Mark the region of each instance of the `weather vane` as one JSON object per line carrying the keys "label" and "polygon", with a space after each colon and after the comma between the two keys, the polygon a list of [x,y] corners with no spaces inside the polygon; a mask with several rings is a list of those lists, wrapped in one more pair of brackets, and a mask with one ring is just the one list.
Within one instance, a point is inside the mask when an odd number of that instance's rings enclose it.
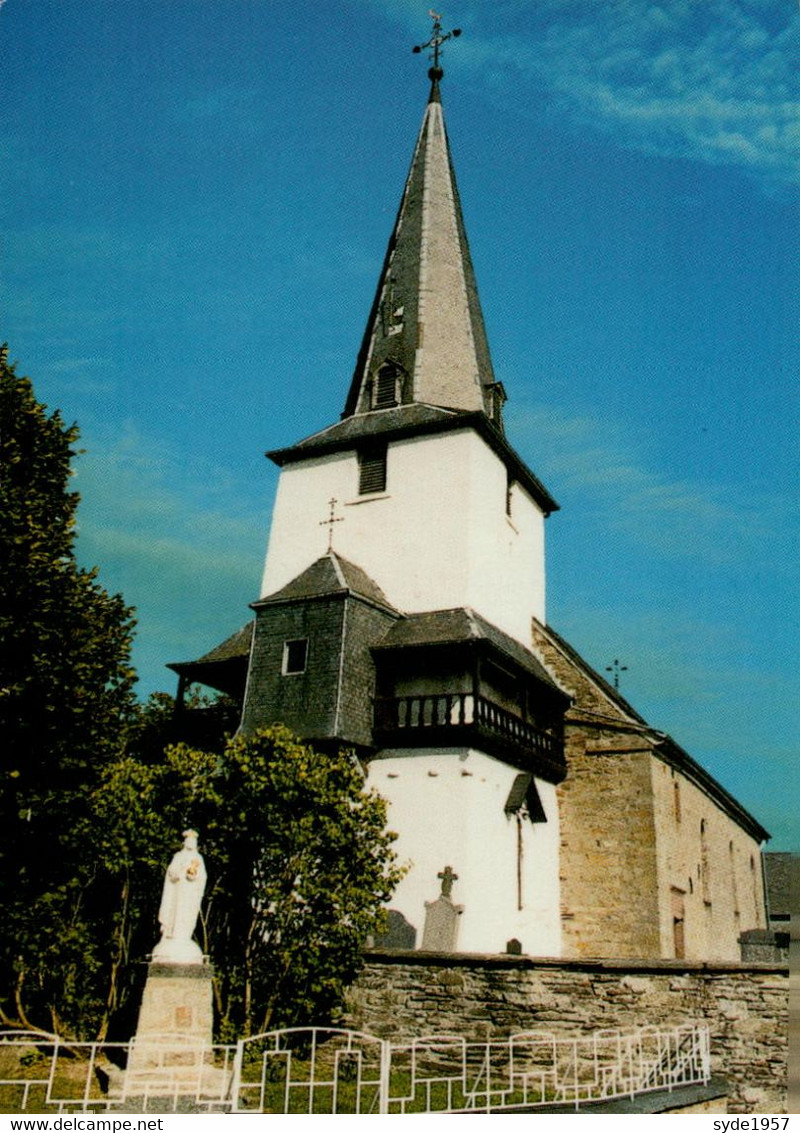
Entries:
{"label": "weather vane", "polygon": [[429,58],[432,64],[428,74],[431,81],[438,81],[444,76],[440,63],[440,57],[442,45],[452,38],[458,38],[461,34],[461,29],[456,28],[447,33],[442,33],[441,15],[430,9],[429,15],[433,21],[432,36],[427,42],[413,47],[413,53],[420,53],[424,50],[432,49]]}
{"label": "weather vane", "polygon": [[613,673],[613,682],[615,690],[619,690],[619,676],[621,672],[627,671],[628,666],[620,665],[619,659],[614,659],[611,665],[606,667],[607,672]]}

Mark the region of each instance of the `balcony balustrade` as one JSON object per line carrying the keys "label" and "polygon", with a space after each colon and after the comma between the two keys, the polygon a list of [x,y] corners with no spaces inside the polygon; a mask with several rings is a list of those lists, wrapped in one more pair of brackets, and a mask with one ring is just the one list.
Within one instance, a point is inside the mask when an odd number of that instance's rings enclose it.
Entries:
{"label": "balcony balustrade", "polygon": [[401,744],[406,741],[413,746],[432,744],[457,744],[478,737],[492,741],[491,747],[502,749],[501,754],[516,756],[511,762],[526,766],[533,761],[552,767],[563,765],[563,744],[560,738],[546,732],[486,698],[469,693],[455,692],[380,698],[375,701],[375,740],[380,743]]}
{"label": "balcony balustrade", "polygon": [[235,704],[223,703],[194,707],[182,705],[177,706],[169,731],[169,742],[182,742],[213,751],[222,751],[226,738],[235,734],[241,719],[241,707]]}

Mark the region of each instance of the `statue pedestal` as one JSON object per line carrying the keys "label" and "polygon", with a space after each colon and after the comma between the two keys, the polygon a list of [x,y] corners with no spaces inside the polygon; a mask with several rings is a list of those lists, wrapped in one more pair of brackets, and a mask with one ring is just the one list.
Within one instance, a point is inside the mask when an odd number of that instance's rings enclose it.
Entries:
{"label": "statue pedestal", "polygon": [[166,1035],[195,1040],[210,1046],[212,1042],[212,968],[209,964],[164,962],[155,957],[149,965],[135,1039],[137,1046],[149,1037]]}
{"label": "statue pedestal", "polygon": [[136,1034],[131,1043],[127,1067],[121,1085],[122,1097],[161,1096],[194,1094],[198,1099],[225,1098],[231,1074],[215,1066],[212,1045],[212,968],[206,963],[166,963],[154,957],[149,965]]}

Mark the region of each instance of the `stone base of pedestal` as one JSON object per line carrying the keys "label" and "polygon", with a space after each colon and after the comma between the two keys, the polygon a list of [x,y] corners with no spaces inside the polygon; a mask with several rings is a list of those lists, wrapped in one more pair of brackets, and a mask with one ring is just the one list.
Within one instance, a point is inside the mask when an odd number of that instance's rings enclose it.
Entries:
{"label": "stone base of pedestal", "polygon": [[131,1043],[126,1071],[115,1077],[110,1092],[117,1097],[128,1097],[194,1094],[198,1097],[224,1098],[230,1074],[214,1065],[212,1045],[212,968],[206,964],[168,964],[154,960],[149,965],[136,1034]]}
{"label": "stone base of pedestal", "polygon": [[210,1046],[212,1042],[213,1015],[212,1008],[212,984],[213,970],[209,964],[186,964],[164,963],[154,959],[149,966],[139,1016],[135,1042],[140,1045],[148,1036],[167,1035],[191,1038]]}
{"label": "stone base of pedestal", "polygon": [[140,1042],[134,1041],[131,1046],[126,1070],[113,1075],[109,1088],[109,1096],[119,1100],[138,1098],[171,1097],[193,1097],[199,1102],[226,1101],[232,1077],[232,1069],[215,1065],[214,1052],[203,1044],[178,1036],[163,1035],[150,1037]]}

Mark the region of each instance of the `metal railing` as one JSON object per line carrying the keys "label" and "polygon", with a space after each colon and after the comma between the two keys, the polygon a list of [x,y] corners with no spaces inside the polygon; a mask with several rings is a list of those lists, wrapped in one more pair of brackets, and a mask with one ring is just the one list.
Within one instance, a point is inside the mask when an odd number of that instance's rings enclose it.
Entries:
{"label": "metal railing", "polygon": [[544,1031],[523,1032],[505,1039],[479,1042],[452,1035],[427,1036],[394,1043],[358,1031],[312,1027],[280,1030],[242,1040],[235,1046],[205,1046],[175,1035],[154,1036],[127,1044],[72,1043],[30,1032],[0,1032],[0,1112],[134,1112],[355,1113],[495,1112],[565,1105],[578,1109],[588,1103],[707,1082],[710,1077],[709,1032],[705,1025],[691,1024],[674,1028],[648,1027],[633,1031],[601,1031],[575,1037]]}
{"label": "metal railing", "polygon": [[526,1110],[564,1104],[577,1108],[590,1102],[626,1097],[710,1080],[709,1036],[707,1027],[693,1025],[674,1029],[646,1028],[632,1032],[602,1031],[576,1038],[538,1030],[517,1034],[505,1040],[474,1043],[452,1036],[439,1036],[391,1046],[387,1107],[389,1113]]}
{"label": "metal railing", "polygon": [[0,1112],[70,1113],[75,1112],[229,1112],[236,1045],[209,1046],[180,1035],[155,1035],[125,1043],[77,1042],[35,1032],[0,1031]]}

